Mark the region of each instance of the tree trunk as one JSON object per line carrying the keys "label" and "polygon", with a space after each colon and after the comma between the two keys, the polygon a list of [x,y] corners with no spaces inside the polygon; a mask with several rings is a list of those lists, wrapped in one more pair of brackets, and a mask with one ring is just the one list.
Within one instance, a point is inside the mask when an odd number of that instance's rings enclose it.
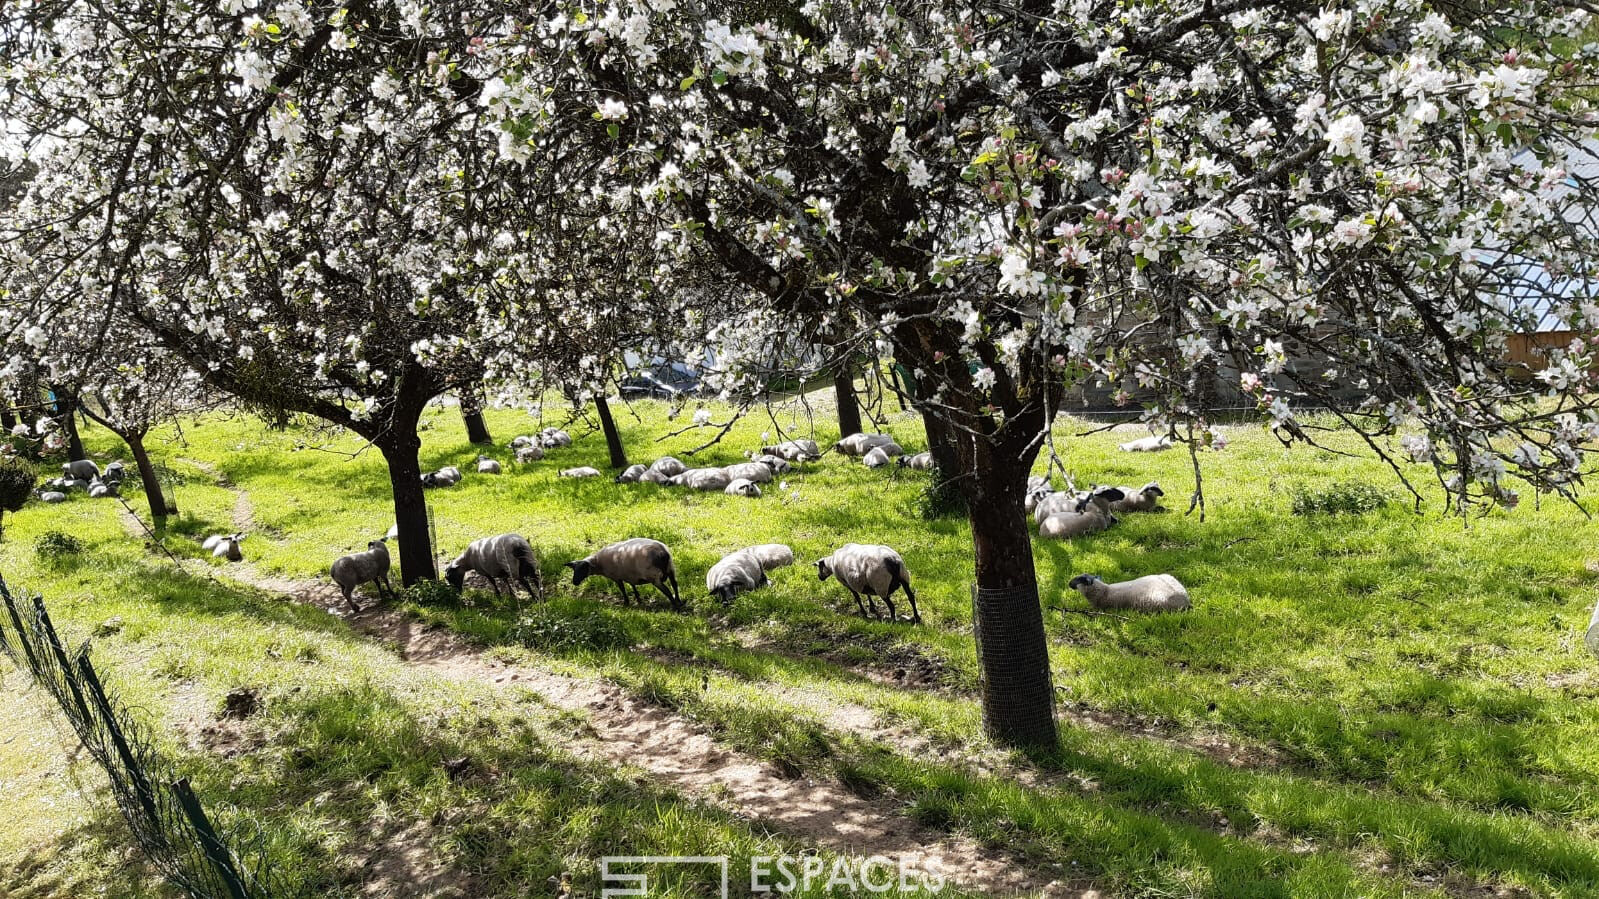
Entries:
{"label": "tree trunk", "polygon": [[956,440],[958,435],[963,436],[969,441],[970,436],[950,425],[937,416],[923,412],[923,420],[928,442],[928,448],[944,480],[954,479],[962,472]]}
{"label": "tree trunk", "polygon": [[430,537],[426,499],[421,480],[419,453],[421,442],[413,422],[409,428],[396,427],[377,444],[388,465],[394,502],[395,520],[398,528],[399,558],[403,585],[409,586],[421,580],[437,578]]}
{"label": "tree trunk", "polygon": [[862,421],[853,381],[854,376],[852,367],[846,359],[834,370],[834,386],[837,403],[840,437],[846,437],[853,434],[862,432]]}
{"label": "tree trunk", "polygon": [[481,388],[462,389],[459,393],[460,410],[467,430],[469,442],[482,445],[493,445],[493,440],[482,415],[484,401]]}
{"label": "tree trunk", "polygon": [[18,422],[15,414],[9,404],[8,398],[4,407],[0,409],[0,426],[9,434],[15,427]]}
{"label": "tree trunk", "polygon": [[178,511],[175,505],[169,508],[157,474],[144,445],[142,433],[119,434],[128,445],[140,475],[152,515],[153,520],[159,521],[168,515]]}
{"label": "tree trunk", "polygon": [[57,424],[62,428],[67,440],[68,458],[72,461],[82,460],[87,458],[79,433],[76,422],[77,403],[75,395],[63,387],[56,385],[50,388],[55,396],[55,411]]}
{"label": "tree trunk", "polygon": [[961,479],[974,541],[976,586],[973,592],[973,625],[982,677],[982,697],[985,728],[993,739],[1009,745],[1049,748],[1057,745],[1051,668],[1029,532],[1023,506],[1026,479],[1036,453],[1020,453],[1006,441],[997,446],[980,438],[958,455],[973,462],[961,472],[980,472],[982,477]]}
{"label": "tree trunk", "polygon": [[627,468],[628,462],[624,447],[606,398],[602,396],[596,396],[594,400],[595,407],[606,440],[610,458],[610,464],[612,468]]}

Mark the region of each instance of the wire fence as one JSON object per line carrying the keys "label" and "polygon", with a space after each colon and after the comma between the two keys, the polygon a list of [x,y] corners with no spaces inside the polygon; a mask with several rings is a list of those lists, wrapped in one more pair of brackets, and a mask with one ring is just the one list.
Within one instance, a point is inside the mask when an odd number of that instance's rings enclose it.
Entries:
{"label": "wire fence", "polygon": [[106,771],[114,798],[135,839],[151,863],[167,879],[197,899],[262,899],[287,895],[272,873],[265,851],[259,845],[243,856],[232,847],[239,844],[239,833],[211,822],[188,782],[155,747],[145,726],[103,685],[91,662],[88,641],[69,651],[60,639],[41,596],[15,596],[0,576],[0,651],[55,699],[88,754]]}

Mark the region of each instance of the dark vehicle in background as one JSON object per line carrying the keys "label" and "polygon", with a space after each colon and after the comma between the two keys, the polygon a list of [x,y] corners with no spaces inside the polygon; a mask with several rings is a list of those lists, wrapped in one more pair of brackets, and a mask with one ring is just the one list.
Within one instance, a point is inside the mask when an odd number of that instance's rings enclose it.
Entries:
{"label": "dark vehicle in background", "polygon": [[694,370],[681,362],[656,365],[636,370],[620,383],[620,393],[626,398],[655,398],[672,400],[682,397],[696,397],[702,395],[703,389],[699,376]]}

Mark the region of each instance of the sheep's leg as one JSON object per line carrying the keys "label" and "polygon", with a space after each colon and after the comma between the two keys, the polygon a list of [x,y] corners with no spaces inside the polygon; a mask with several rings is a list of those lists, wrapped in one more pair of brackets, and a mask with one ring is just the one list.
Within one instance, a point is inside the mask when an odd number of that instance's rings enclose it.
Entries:
{"label": "sheep's leg", "polygon": [[[868,618],[866,607],[862,600],[861,595],[852,589],[847,587],[854,598],[861,616],[864,620]],[[875,604],[874,606],[874,613],[875,611]]]}
{"label": "sheep's leg", "polygon": [[624,601],[624,605],[630,606],[632,605],[632,601],[626,589],[626,585],[619,581],[615,581]]}
{"label": "sheep's leg", "polygon": [[658,581],[652,583],[668,600],[671,607],[674,611],[680,610],[680,604],[678,599],[673,592],[668,589],[665,579]]}
{"label": "sheep's leg", "polygon": [[887,620],[893,622],[898,621],[897,612],[893,603],[890,597],[893,591],[889,589],[882,598],[887,610]]}
{"label": "sheep's leg", "polygon": [[672,600],[674,609],[681,610],[683,606],[680,589],[674,573],[669,571],[666,576],[670,582],[672,589]]}
{"label": "sheep's leg", "polygon": [[920,624],[921,620],[914,593],[908,582],[901,581],[899,585],[904,591],[909,600],[912,610],[911,623]]}
{"label": "sheep's leg", "polygon": [[349,587],[341,586],[343,597],[350,606],[353,612],[358,613],[361,611],[360,606],[355,601],[353,597],[353,590]]}

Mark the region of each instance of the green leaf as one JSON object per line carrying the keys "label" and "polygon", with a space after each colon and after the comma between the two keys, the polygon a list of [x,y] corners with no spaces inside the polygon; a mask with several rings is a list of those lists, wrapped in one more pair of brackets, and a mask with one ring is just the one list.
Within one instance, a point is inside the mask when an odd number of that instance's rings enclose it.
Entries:
{"label": "green leaf", "polygon": [[607,125],[607,132],[612,139],[617,139],[619,136],[619,127],[617,123],[613,122]]}
{"label": "green leaf", "polygon": [[728,79],[727,74],[721,70],[717,70],[711,74],[711,79],[714,84],[719,87],[725,85]]}
{"label": "green leaf", "polygon": [[697,82],[699,75],[696,73],[685,78],[681,81],[679,87],[680,91],[687,91]]}

